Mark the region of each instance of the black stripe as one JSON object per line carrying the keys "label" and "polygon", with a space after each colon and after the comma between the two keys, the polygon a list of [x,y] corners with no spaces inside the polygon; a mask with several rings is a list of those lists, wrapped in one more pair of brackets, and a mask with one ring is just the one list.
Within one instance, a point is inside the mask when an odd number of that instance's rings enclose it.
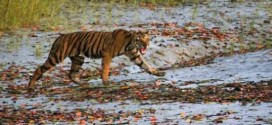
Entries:
{"label": "black stripe", "polygon": [[88,45],[92,40],[94,36],[95,33],[94,32],[90,32],[89,37],[91,37],[89,40],[88,38],[83,47],[84,56],[85,55],[87,57],[89,57],[88,52],[88,50],[86,50],[88,46]]}
{"label": "black stripe", "polygon": [[41,68],[41,72],[44,72],[50,69],[49,67],[41,66],[40,70]]}
{"label": "black stripe", "polygon": [[124,31],[120,29],[117,29],[119,30],[115,30],[113,33],[113,36],[116,36],[120,31]]}
{"label": "black stripe", "polygon": [[[63,48],[65,48],[64,44],[65,46],[65,42],[67,42],[66,45],[67,43],[66,49],[64,53],[64,55],[68,55],[67,54],[69,47],[69,38],[70,37],[66,36],[63,41],[62,41],[64,45],[63,44]],[[68,41],[65,41],[65,39],[68,39]]]}
{"label": "black stripe", "polygon": [[49,70],[50,68],[51,67],[47,67],[43,65],[44,66],[40,66],[44,69]]}
{"label": "black stripe", "polygon": [[99,53],[99,57],[102,57],[102,51],[100,49]]}
{"label": "black stripe", "polygon": [[137,52],[138,54],[138,51],[140,50],[136,49],[136,52],[130,54],[135,55]]}
{"label": "black stripe", "polygon": [[75,52],[74,51],[76,52],[79,51],[76,46],[77,45],[79,45],[77,43],[81,42],[84,37],[87,33],[83,32],[81,32],[81,33],[77,35],[77,39],[73,38],[72,44],[71,47],[69,54],[70,55],[71,55]]}
{"label": "black stripe", "polygon": [[78,65],[82,65],[84,62],[76,60],[75,60],[72,62]]}
{"label": "black stripe", "polygon": [[88,51],[85,51],[84,54],[86,57],[89,57]]}
{"label": "black stripe", "polygon": [[[62,60],[58,57],[58,55],[55,51],[53,54],[53,57],[56,57],[54,58],[56,62],[57,63],[58,63]],[[60,54],[61,54],[61,53],[60,52]]]}
{"label": "black stripe", "polygon": [[88,32],[84,34],[81,39],[78,40],[78,46],[76,47],[75,45],[74,49],[75,47],[78,53],[75,55],[78,55],[79,54],[81,50],[81,46],[83,42],[86,42],[86,38],[90,35],[89,34]]}
{"label": "black stripe", "polygon": [[90,40],[89,38],[89,41],[92,41],[96,32],[90,32],[90,35],[92,35]]}
{"label": "black stripe", "polygon": [[88,56],[92,57],[93,55],[93,54],[92,50],[94,45],[95,45],[100,34],[100,32],[94,32],[94,35],[97,37],[93,38],[93,39],[90,43],[90,45],[87,51],[90,52],[87,54],[91,54]]}
{"label": "black stripe", "polygon": [[[126,44],[126,45],[121,47],[121,48],[118,52],[118,56],[124,53],[125,51],[126,53],[126,47],[128,43],[127,41]],[[123,49],[124,47],[124,51]],[[123,52],[122,53],[122,51],[123,51]]]}
{"label": "black stripe", "polygon": [[52,61],[50,57],[47,59],[49,63],[51,66],[55,66],[54,62]]}
{"label": "black stripe", "polygon": [[95,45],[98,43],[96,42],[101,42],[97,39],[100,38],[101,38],[101,34],[104,34],[101,32],[97,32],[99,33],[95,41],[94,42],[94,43],[91,48],[92,56],[93,57],[95,57],[95,53],[94,51]]}
{"label": "black stripe", "polygon": [[[59,43],[61,43],[64,38],[65,38],[64,36],[61,36],[57,38],[53,44],[50,52],[49,55],[51,54],[52,56],[56,52],[57,49],[57,46],[61,47],[59,44]],[[61,57],[62,54],[60,56]],[[57,45],[58,44],[58,45]]]}
{"label": "black stripe", "polygon": [[69,39],[68,40],[70,44],[70,45],[76,43],[81,37],[82,36],[85,34],[82,32],[77,32],[68,36]]}
{"label": "black stripe", "polygon": [[77,65],[82,65],[84,62],[84,57],[78,56],[74,57],[70,57],[70,58],[72,62],[73,63]]}
{"label": "black stripe", "polygon": [[78,69],[70,69],[70,72],[78,72],[80,70]]}
{"label": "black stripe", "polygon": [[76,61],[82,63],[84,62],[84,58],[76,57],[78,58],[75,58]]}
{"label": "black stripe", "polygon": [[[77,36],[76,32],[75,34],[70,35],[70,34],[67,36],[65,36],[64,41],[61,42],[66,42],[65,39],[65,38],[68,39],[67,43],[67,47],[65,53],[65,55],[69,55],[66,53],[70,52],[67,50],[71,50],[69,49],[71,45],[72,46],[71,44],[73,44],[69,42],[72,42]],[[72,41],[69,40],[71,36],[72,38],[73,35],[75,35],[73,39],[72,40]]]}
{"label": "black stripe", "polygon": [[[75,35],[71,40],[71,42],[75,41],[75,38],[76,40],[79,36],[82,37],[80,36],[85,34],[82,32],[76,32],[76,33],[68,35],[69,38],[73,36],[74,35]],[[70,41],[70,40],[69,39],[69,41]]]}
{"label": "black stripe", "polygon": [[100,57],[102,56],[101,52],[102,54],[103,47],[105,43],[105,36],[107,36],[107,33],[104,33],[101,39],[101,43],[99,43],[98,47],[97,45],[98,49],[97,48],[96,52],[99,58]]}
{"label": "black stripe", "polygon": [[143,63],[143,61],[139,64],[136,64],[140,67],[142,67]]}
{"label": "black stripe", "polygon": [[64,49],[63,47],[60,47],[59,53],[60,55],[59,56],[60,60],[64,60],[64,57],[62,57],[66,55],[63,53]]}
{"label": "black stripe", "polygon": [[101,56],[99,51],[101,50],[100,47],[101,43],[105,42],[102,40],[104,35],[106,34],[104,33],[103,32],[99,40],[99,44],[98,42],[96,53],[97,57],[100,57]]}
{"label": "black stripe", "polygon": [[91,50],[91,46],[95,43],[94,38],[95,37],[97,32],[92,32],[91,40],[90,38],[89,41],[85,43],[84,48],[84,52],[85,50],[84,54],[85,56],[89,57],[93,56],[90,54],[93,54],[88,52]]}
{"label": "black stripe", "polygon": [[[73,50],[76,49],[74,46],[78,41],[78,39],[82,37],[84,34],[83,32],[78,33],[80,34],[76,34],[76,35],[71,41],[69,40],[70,45],[69,43],[68,46],[68,52],[65,54],[69,55],[72,54]],[[72,37],[71,35],[70,37]],[[77,40],[76,41],[76,39],[77,39]],[[68,53],[70,54],[67,54]]]}
{"label": "black stripe", "polygon": [[64,39],[63,35],[62,35],[58,37],[54,42],[52,46],[52,47],[56,46],[56,45],[59,40],[60,42],[63,37]]}
{"label": "black stripe", "polygon": [[114,46],[113,45],[115,42],[115,38],[113,37],[112,36],[111,41],[108,45],[109,48],[107,49],[109,49]]}
{"label": "black stripe", "polygon": [[78,40],[71,51],[69,55],[72,55],[73,53],[73,56],[76,56],[80,54],[81,50],[81,46],[84,41],[84,39],[87,35],[87,33],[83,35],[81,39]]}
{"label": "black stripe", "polygon": [[104,41],[103,50],[107,48],[108,46],[109,48],[109,44],[113,43],[111,42],[112,38],[111,35],[113,35],[107,32],[107,36],[106,36]]}
{"label": "black stripe", "polygon": [[134,57],[129,60],[133,61],[140,57],[140,55],[138,55]]}
{"label": "black stripe", "polygon": [[80,42],[84,41],[84,39],[88,36],[88,32],[83,32],[83,34],[79,40],[77,41]]}
{"label": "black stripe", "polygon": [[111,46],[112,47],[114,42],[116,38],[116,36],[119,32],[124,31],[120,29],[118,30],[113,32],[113,36],[112,37],[113,41],[111,42],[109,46]]}
{"label": "black stripe", "polygon": [[126,36],[124,37],[131,37],[133,35],[130,33]]}
{"label": "black stripe", "polygon": [[129,42],[128,41],[125,47],[125,51],[128,51],[128,47],[131,43],[131,39]]}
{"label": "black stripe", "polygon": [[121,52],[123,47],[122,46],[120,50],[119,50],[117,55],[119,55],[117,56],[121,55],[120,51]]}

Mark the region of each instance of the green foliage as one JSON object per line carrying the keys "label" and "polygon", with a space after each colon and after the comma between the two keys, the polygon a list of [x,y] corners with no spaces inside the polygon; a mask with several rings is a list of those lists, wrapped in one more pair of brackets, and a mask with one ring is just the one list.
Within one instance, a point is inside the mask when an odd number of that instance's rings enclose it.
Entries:
{"label": "green foliage", "polygon": [[16,38],[12,38],[11,37],[10,42],[7,46],[7,50],[10,52],[17,50],[18,50],[19,47],[20,49],[20,43],[21,45],[22,38],[18,37]]}
{"label": "green foliage", "polygon": [[64,2],[64,0],[0,0],[0,17],[2,17],[0,21],[0,30],[10,29],[17,28],[22,26],[26,26],[35,25],[39,23],[40,19],[44,18],[45,17],[52,17],[56,15],[59,12],[60,8]]}
{"label": "green foliage", "polygon": [[[113,16],[117,14],[120,18],[122,15],[123,8],[131,7],[145,7],[153,9],[156,9],[161,6],[165,7],[169,7],[183,4],[185,5],[187,4],[194,5],[192,18],[195,19],[198,13],[198,4],[204,3],[208,1],[208,0],[153,0],[90,0],[68,0],[70,1],[62,0],[0,0],[0,16],[2,17],[0,21],[0,30],[5,30],[14,29],[22,27],[37,26],[41,29],[46,30],[59,29],[63,27],[68,28],[73,26],[69,24],[68,18],[75,18],[69,15],[76,15],[80,11],[82,11],[81,14],[86,14],[83,18],[78,21],[73,23],[80,26],[83,25],[102,22],[101,18],[105,18],[108,24],[112,25],[118,22],[118,18]],[[92,5],[92,13],[84,13],[87,5]],[[134,20],[137,22],[139,19],[140,14],[135,12]],[[119,9],[115,11],[112,9],[118,5]],[[106,16],[101,16],[104,14]]]}
{"label": "green foliage", "polygon": [[42,56],[42,49],[43,51],[41,44],[36,44],[35,47],[35,56],[40,57]]}
{"label": "green foliage", "polygon": [[193,11],[192,20],[196,20],[195,19],[198,13],[198,0],[193,0],[194,4]]}
{"label": "green foliage", "polygon": [[228,53],[229,53],[233,54],[235,51],[235,44],[234,43],[230,43],[230,46],[228,48]]}

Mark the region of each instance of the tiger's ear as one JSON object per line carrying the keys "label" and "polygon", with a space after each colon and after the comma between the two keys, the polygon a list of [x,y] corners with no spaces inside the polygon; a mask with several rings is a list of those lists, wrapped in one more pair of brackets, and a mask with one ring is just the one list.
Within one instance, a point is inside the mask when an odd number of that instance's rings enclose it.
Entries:
{"label": "tiger's ear", "polygon": [[136,34],[136,31],[132,30],[130,30],[129,33],[134,34]]}
{"label": "tiger's ear", "polygon": [[144,35],[149,33],[149,31],[147,30],[143,30],[145,31],[140,30],[139,32],[138,30],[138,34]]}
{"label": "tiger's ear", "polygon": [[147,30],[142,33],[144,34],[149,34],[149,30]]}
{"label": "tiger's ear", "polygon": [[136,34],[136,32],[132,30],[125,32],[126,37],[130,37],[135,35],[133,34]]}

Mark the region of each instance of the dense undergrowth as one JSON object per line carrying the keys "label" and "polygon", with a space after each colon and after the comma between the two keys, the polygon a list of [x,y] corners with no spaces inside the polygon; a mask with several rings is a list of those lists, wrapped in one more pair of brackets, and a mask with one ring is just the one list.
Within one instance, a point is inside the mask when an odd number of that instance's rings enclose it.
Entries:
{"label": "dense undergrowth", "polygon": [[[41,0],[0,0],[0,15],[2,18],[0,21],[0,30],[11,30],[23,27],[38,27],[42,26],[46,29],[51,28],[57,25],[65,25],[65,17],[63,14],[66,12],[71,14],[75,11],[78,11],[79,8],[82,9],[83,5],[93,5],[93,12],[96,13],[97,9],[102,7],[107,10],[111,11],[114,6],[119,5],[123,5],[123,7],[130,6],[139,7],[139,6],[143,7],[147,7],[153,9],[160,5],[168,6],[172,6],[180,4],[196,4],[206,2],[206,0],[201,1],[197,0],[189,1],[191,0],[139,0],[141,1],[135,0],[123,0],[119,1],[115,0],[102,1],[96,0],[87,0],[79,1],[71,0],[73,1],[57,0],[45,0],[47,1]],[[103,3],[108,3],[105,7]]]}

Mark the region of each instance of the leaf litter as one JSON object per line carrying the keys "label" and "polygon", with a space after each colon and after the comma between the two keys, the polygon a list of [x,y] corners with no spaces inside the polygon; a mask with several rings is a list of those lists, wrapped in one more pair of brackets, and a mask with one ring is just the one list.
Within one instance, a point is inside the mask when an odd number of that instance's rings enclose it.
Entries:
{"label": "leaf litter", "polygon": [[[151,104],[157,104],[174,102],[187,103],[212,103],[210,102],[222,103],[241,102],[244,106],[244,103],[248,103],[252,105],[259,105],[260,103],[272,101],[272,90],[271,81],[263,81],[263,82],[251,84],[234,83],[215,86],[203,86],[193,89],[192,88],[186,89],[179,88],[168,84],[152,84],[141,83],[131,86],[121,82],[109,87],[97,86],[93,87],[88,85],[82,86],[63,87],[55,88],[47,86],[41,86],[34,92],[27,91],[27,87],[24,85],[20,85],[8,86],[5,92],[5,96],[11,97],[15,104],[17,99],[25,95],[26,99],[31,93],[31,98],[43,95],[52,99],[53,102],[57,103],[60,101],[71,101],[80,102],[88,100],[92,100],[93,102],[102,103],[116,102],[129,100],[138,101],[143,103],[147,101]],[[29,109],[23,106],[18,108],[16,108],[10,105],[4,105],[1,109],[1,122],[9,123],[16,121],[15,123],[42,123],[47,121],[58,122],[80,121],[80,123],[91,122],[96,121],[108,123],[123,123],[124,117],[123,113],[108,113],[102,109],[95,111],[89,110],[91,111],[75,109],[71,111],[55,111],[39,110],[39,104]],[[182,116],[184,120],[190,123],[194,121],[199,121],[208,118],[213,116],[207,116],[203,114],[197,114],[192,116]],[[225,118],[223,116],[234,113],[229,111],[217,114],[214,116],[221,116],[211,121],[215,123],[222,123]],[[125,112],[125,117],[134,117],[141,120],[143,113],[139,112]],[[157,118],[153,117],[149,117],[151,122],[155,122]],[[150,109],[150,112],[155,113],[155,110]],[[25,117],[20,117],[23,113]]]}
{"label": "leaf litter", "polygon": [[[237,104],[242,107],[250,106],[249,110],[257,112],[263,104],[268,104],[271,109],[271,99],[272,95],[271,90],[271,80],[253,82],[249,84],[236,82],[228,84],[217,85],[199,86],[195,88],[181,88],[174,86],[175,82],[168,84],[163,84],[158,80],[144,81],[142,82],[131,80],[116,82],[113,86],[87,85],[76,86],[67,78],[68,70],[57,67],[55,71],[49,71],[49,75],[43,77],[37,87],[34,91],[29,91],[26,84],[30,76],[30,70],[28,65],[24,66],[20,66],[15,63],[7,63],[0,66],[1,92],[0,123],[6,123],[17,124],[21,123],[32,124],[62,123],[79,124],[93,123],[108,124],[122,124],[145,123],[155,124],[166,123],[203,123],[207,122],[216,123],[226,123],[229,119],[240,120],[247,115],[236,115],[240,112],[229,110],[221,110],[210,114],[200,111],[190,112],[184,108],[189,107],[198,108],[202,106],[193,106],[199,104],[204,106],[214,103],[219,104],[220,106]],[[194,21],[187,21],[183,24],[179,21],[168,21],[156,22],[152,22],[133,25],[127,25],[127,23],[115,24],[114,28],[125,27],[143,29],[148,29],[153,36],[161,36],[164,38],[174,38],[175,42],[165,41],[154,41],[161,49],[166,48],[174,49],[183,46],[179,43],[189,44],[195,40],[201,41],[206,49],[212,49],[211,55],[206,55],[200,58],[196,58],[189,53],[184,53],[185,57],[190,57],[189,61],[180,60],[169,66],[161,66],[160,70],[170,70],[182,67],[186,67],[210,64],[215,57],[224,56],[270,48],[269,40],[271,31],[265,27],[250,28],[237,26],[232,29],[228,29],[214,25],[212,26]],[[101,69],[97,68],[91,71],[84,70],[79,73],[86,82],[90,80],[99,78],[101,73]],[[77,105],[76,108],[67,109],[75,103],[81,104],[86,101],[90,105],[107,105],[102,108],[82,107]],[[271,119],[267,119],[260,114],[256,118],[248,123],[271,123]],[[111,76],[123,74],[121,70],[124,66],[122,63],[111,70]],[[113,111],[106,108],[112,103],[120,102],[121,107],[117,111]],[[154,10],[155,6],[148,3],[139,5]],[[172,112],[177,111],[177,117],[167,115],[167,108]],[[221,48],[230,49],[230,52],[214,52]],[[28,34],[35,39],[41,37],[34,32]],[[195,84],[200,81],[187,81],[184,85]],[[258,35],[264,38],[258,42],[253,42]],[[130,110],[125,110],[125,106],[130,106],[130,101],[134,107]],[[85,31],[91,28],[87,26],[81,26],[80,30]],[[54,110],[44,108],[49,105],[49,106],[58,107]],[[269,23],[265,18],[263,26],[267,26]],[[164,108],[158,109],[159,105],[165,104],[170,106],[161,106]],[[30,100],[30,103],[19,103],[23,100],[24,101]],[[239,45],[250,44],[251,47],[245,47]],[[66,107],[58,105],[63,102],[66,103]],[[168,55],[162,52],[157,53],[162,56]],[[215,40],[216,46],[209,40]],[[220,18],[225,17],[230,12],[226,12],[226,14]],[[149,108],[140,108],[143,106],[149,106]],[[0,37],[5,37],[2,32]],[[236,44],[228,44],[231,41]],[[271,111],[267,110],[267,112],[271,115]],[[163,117],[157,115],[163,113]],[[97,29],[101,29],[99,24]],[[177,102],[178,107],[174,107]],[[171,110],[171,106],[176,108]],[[236,47],[240,50],[235,51]],[[17,52],[21,54],[26,52]],[[247,43],[248,39],[251,42]]]}

